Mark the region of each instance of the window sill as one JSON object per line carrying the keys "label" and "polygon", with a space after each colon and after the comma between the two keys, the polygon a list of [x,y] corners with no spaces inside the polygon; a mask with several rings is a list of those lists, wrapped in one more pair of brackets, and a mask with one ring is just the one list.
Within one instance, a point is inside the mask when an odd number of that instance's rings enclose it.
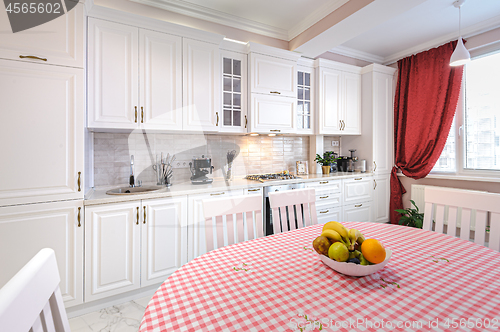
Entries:
{"label": "window sill", "polygon": [[[475,182],[499,182],[500,184],[500,177],[477,176],[460,175],[456,174],[431,173],[424,178],[429,179],[452,180],[474,181]],[[398,173],[398,176],[405,177],[407,177],[402,173]]]}

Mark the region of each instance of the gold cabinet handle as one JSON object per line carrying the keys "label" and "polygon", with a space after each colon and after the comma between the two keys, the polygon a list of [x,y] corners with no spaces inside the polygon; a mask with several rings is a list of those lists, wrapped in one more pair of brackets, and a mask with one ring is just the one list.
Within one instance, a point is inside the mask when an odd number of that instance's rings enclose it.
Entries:
{"label": "gold cabinet handle", "polygon": [[219,193],[213,193],[209,195],[211,196],[224,195],[225,193],[226,192],[221,192]]}
{"label": "gold cabinet handle", "polygon": [[219,122],[219,115],[217,111],[216,114],[216,118],[217,118],[216,122],[216,126],[218,126]]}
{"label": "gold cabinet handle", "polygon": [[322,199],[325,199],[329,197],[330,196],[323,196],[318,198]]}
{"label": "gold cabinet handle", "polygon": [[77,182],[78,188],[78,192],[82,191],[81,190],[81,172],[78,172],[78,178]]}
{"label": "gold cabinet handle", "polygon": [[324,211],[320,211],[321,214],[327,213],[330,211],[328,210]]}
{"label": "gold cabinet handle", "polygon": [[276,91],[270,91],[271,94],[282,94],[280,92]]}
{"label": "gold cabinet handle", "polygon": [[143,224],[146,224],[146,206],[144,206],[143,209]]}
{"label": "gold cabinet handle", "polygon": [[342,120],[342,129],[340,130],[345,130],[345,122],[346,121]]}
{"label": "gold cabinet handle", "polygon": [[248,192],[254,192],[259,191],[262,189],[249,189]]}
{"label": "gold cabinet handle", "polygon": [[137,123],[138,117],[137,106],[133,107],[135,108],[135,123]]}
{"label": "gold cabinet handle", "polygon": [[81,207],[78,207],[77,222],[78,220],[78,227],[81,227]]}
{"label": "gold cabinet handle", "polygon": [[362,204],[358,204],[354,206],[357,207],[355,208],[360,207],[362,206]]}
{"label": "gold cabinet handle", "polygon": [[247,128],[247,123],[248,123],[247,119],[247,115],[245,115],[245,128]]}
{"label": "gold cabinet handle", "polygon": [[341,132],[342,128],[342,120],[339,120],[339,129]]}
{"label": "gold cabinet handle", "polygon": [[377,183],[375,179],[373,180],[374,182],[374,188],[373,189],[375,190],[377,186]]}
{"label": "gold cabinet handle", "polygon": [[356,178],[353,180],[362,180],[362,178]]}
{"label": "gold cabinet handle", "polygon": [[330,182],[328,181],[321,181],[323,182],[319,182],[319,184],[327,184]]}
{"label": "gold cabinet handle", "polygon": [[281,130],[279,130],[273,129],[275,130],[270,130],[270,132],[281,132]]}
{"label": "gold cabinet handle", "polygon": [[144,114],[143,107],[141,107],[141,123],[144,123]]}
{"label": "gold cabinet handle", "polygon": [[47,61],[47,58],[43,58],[35,56],[27,55],[29,56],[20,55],[19,58],[23,59],[27,58],[28,59],[32,59],[36,60]]}
{"label": "gold cabinet handle", "polygon": [[375,161],[373,161],[374,165],[374,173],[376,171],[377,167],[377,165]]}
{"label": "gold cabinet handle", "polygon": [[139,207],[137,207],[137,211],[136,216],[137,220],[136,221],[136,225],[139,225]]}

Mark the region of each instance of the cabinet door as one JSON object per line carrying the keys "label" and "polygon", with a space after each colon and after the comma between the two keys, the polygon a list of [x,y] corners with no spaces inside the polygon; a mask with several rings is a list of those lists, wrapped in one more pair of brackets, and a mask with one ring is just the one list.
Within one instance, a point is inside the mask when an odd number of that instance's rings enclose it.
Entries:
{"label": "cabinet door", "polygon": [[295,133],[296,109],[297,100],[295,98],[268,96],[270,95],[252,94],[251,109],[251,131],[258,133]]}
{"label": "cabinet door", "polygon": [[84,74],[83,69],[27,63],[0,59],[0,99],[2,103],[2,120],[3,126],[0,132],[0,154],[3,161],[0,176],[0,205],[7,205],[83,198],[83,149],[84,110],[83,87]]}
{"label": "cabinet door", "polygon": [[177,36],[141,29],[139,32],[140,52],[139,56],[140,70],[140,118],[141,128],[148,129],[182,130],[182,38]]}
{"label": "cabinet door", "polygon": [[383,223],[388,222],[390,217],[390,179],[389,174],[384,176],[378,176],[373,179],[373,183],[374,193],[373,200],[374,220],[372,221]]}
{"label": "cabinet door", "polygon": [[177,197],[142,201],[143,216],[141,242],[142,252],[141,263],[141,287],[155,284],[163,282],[166,278],[187,262],[187,196]]}
{"label": "cabinet door", "polygon": [[[9,19],[5,10],[0,10],[0,32],[1,36],[0,51],[0,58],[9,59],[26,62],[31,62],[83,68],[84,64],[84,41],[83,4],[78,4],[76,7],[67,13],[51,21],[24,31],[13,33],[9,23]],[[21,58],[21,56],[34,56],[41,59],[25,58]],[[61,6],[61,13],[63,9]]]}
{"label": "cabinet door", "polygon": [[69,307],[83,303],[83,241],[84,237],[83,216],[83,201],[78,199],[73,201],[23,205],[0,208],[0,288],[11,278],[32,258],[43,248],[51,248],[55,251],[59,273],[61,279],[60,287],[65,306]]}
{"label": "cabinet door", "polygon": [[297,66],[297,127],[297,133],[304,134],[314,134],[315,106],[315,93],[314,84],[315,80],[313,68],[302,66]]}
{"label": "cabinet door", "polygon": [[371,202],[362,202],[364,203],[349,204],[343,206],[343,215],[342,222],[368,222],[372,221],[372,207]]}
{"label": "cabinet door", "polygon": [[338,221],[338,222],[342,221],[342,208],[340,207],[321,207],[321,206],[317,208],[317,214],[318,224],[324,224],[331,221]]}
{"label": "cabinet door", "polygon": [[367,201],[371,201],[373,193],[373,183],[372,178],[368,178],[358,177],[360,178],[348,179],[343,179],[343,204]]}
{"label": "cabinet door", "polygon": [[374,174],[387,174],[391,172],[391,168],[393,164],[393,112],[392,85],[393,76],[375,72],[373,74],[373,163]]}
{"label": "cabinet door", "polygon": [[248,128],[247,105],[247,55],[225,50],[221,51],[222,71],[222,103],[220,129],[221,132],[242,133],[246,133]]}
{"label": "cabinet door", "polygon": [[183,38],[183,105],[184,109],[183,120],[183,130],[206,131],[217,131],[220,124],[220,95],[221,91],[220,80],[220,61],[218,45],[208,43],[200,41]]}
{"label": "cabinet door", "polygon": [[341,72],[336,70],[324,68],[320,68],[318,78],[318,99],[319,115],[318,119],[319,123],[319,134],[341,134],[341,122],[342,104],[341,100],[342,96],[342,91]]}
{"label": "cabinet door", "polygon": [[88,18],[88,25],[88,127],[95,128],[134,129],[138,127],[138,58],[138,28],[92,18]]}
{"label": "cabinet door", "polygon": [[140,200],[129,203],[109,204],[85,207],[85,302],[91,301],[140,288],[140,243],[141,221]]}
{"label": "cabinet door", "polygon": [[342,74],[343,92],[343,104],[342,115],[343,125],[341,133],[344,134],[354,134],[361,135],[361,75],[352,73],[345,72]]}
{"label": "cabinet door", "polygon": [[192,195],[188,195],[188,261],[206,253],[206,244],[205,237],[204,218],[202,202],[205,199],[228,196],[242,195],[244,190],[240,189],[241,190],[221,191],[208,194]]}
{"label": "cabinet door", "polygon": [[255,53],[250,53],[251,69],[251,93],[260,93],[269,95],[295,97],[297,92],[297,83],[296,79],[297,75],[296,62],[293,61]]}

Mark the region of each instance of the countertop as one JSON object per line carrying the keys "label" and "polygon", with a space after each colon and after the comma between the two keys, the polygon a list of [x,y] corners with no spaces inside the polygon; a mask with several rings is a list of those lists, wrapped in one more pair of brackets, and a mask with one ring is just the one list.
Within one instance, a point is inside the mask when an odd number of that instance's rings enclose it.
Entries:
{"label": "countertop", "polygon": [[214,178],[214,183],[202,185],[194,185],[189,182],[186,183],[174,184],[170,187],[165,187],[158,191],[148,193],[131,195],[109,195],[105,193],[112,188],[100,189],[92,189],[86,196],[84,203],[85,206],[93,205],[133,201],[187,195],[210,193],[220,191],[253,188],[263,187],[273,185],[279,185],[306,182],[311,182],[321,180],[335,180],[347,178],[373,176],[373,173],[368,172],[364,173],[354,172],[356,173],[338,172],[327,175],[319,174],[300,175],[300,178],[287,180],[277,180],[267,181],[263,183],[257,181],[241,178],[232,180],[227,182],[220,178]]}

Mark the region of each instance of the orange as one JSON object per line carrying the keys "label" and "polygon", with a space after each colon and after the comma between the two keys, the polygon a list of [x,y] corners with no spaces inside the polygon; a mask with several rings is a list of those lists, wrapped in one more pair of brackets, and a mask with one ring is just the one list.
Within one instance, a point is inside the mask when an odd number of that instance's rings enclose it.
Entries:
{"label": "orange", "polygon": [[380,263],[384,261],[386,256],[386,252],[384,246],[378,240],[374,239],[368,239],[362,242],[361,251],[364,257],[370,262],[374,264]]}

